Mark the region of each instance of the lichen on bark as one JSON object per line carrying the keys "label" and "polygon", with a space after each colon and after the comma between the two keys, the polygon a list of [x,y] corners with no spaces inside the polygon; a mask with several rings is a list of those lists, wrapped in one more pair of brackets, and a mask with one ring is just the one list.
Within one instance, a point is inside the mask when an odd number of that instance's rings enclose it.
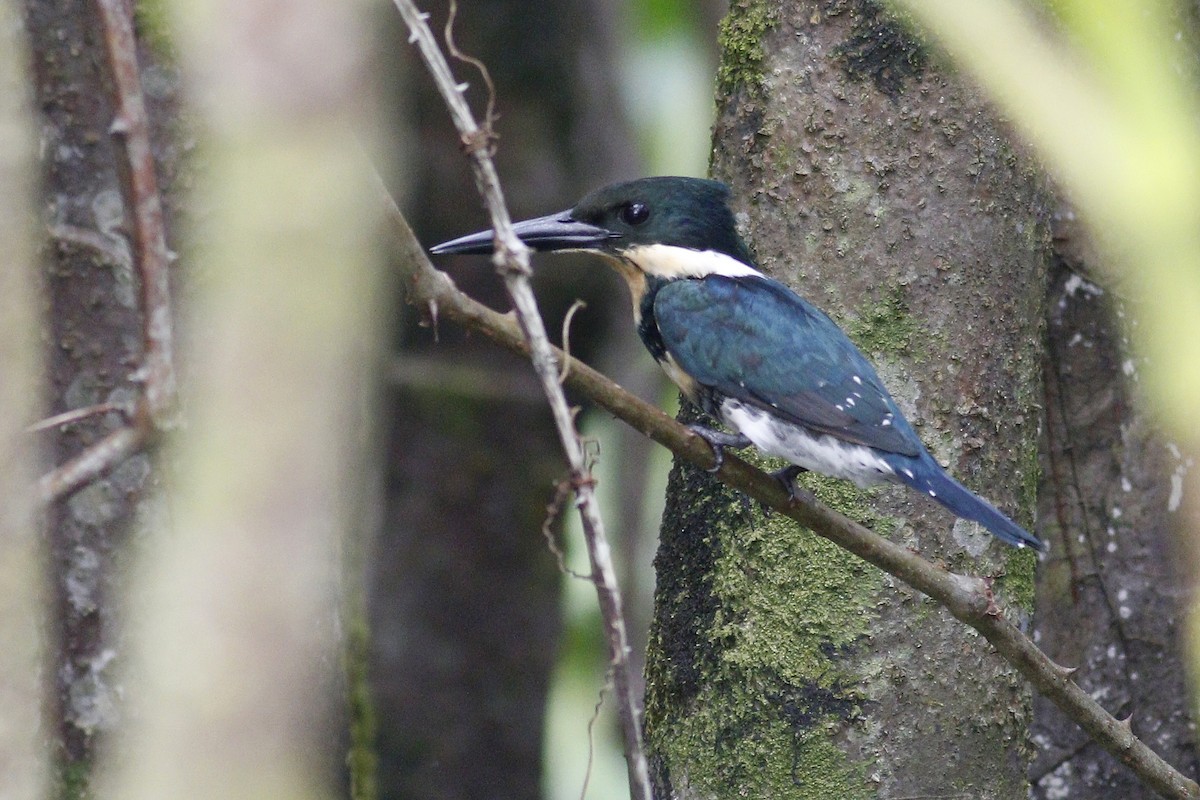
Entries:
{"label": "lichen on bark", "polygon": [[722,55],[717,74],[718,93],[728,93],[740,86],[754,93],[762,83],[762,65],[764,57],[762,40],[767,31],[775,24],[776,14],[772,3],[761,0],[736,0],[730,12],[719,24],[718,40]]}
{"label": "lichen on bark", "polygon": [[[1048,246],[1044,186],[1026,159],[1010,145],[980,97],[944,72],[874,2],[826,0],[789,4],[734,4],[733,15],[754,10],[740,30],[754,30],[757,51],[727,44],[723,58],[739,71],[753,54],[751,80],[720,81],[712,172],[732,186],[740,225],[764,270],[787,283],[839,321],[869,357],[932,452],[956,477],[1027,523],[1038,425],[1042,291]],[[647,738],[659,788],[681,798],[753,795],[778,797],[966,794],[978,798],[1024,798],[1029,690],[1009,666],[929,599],[789,523],[748,513],[736,497],[680,466],[672,479],[661,539],[656,615],[648,671]],[[825,501],[956,571],[989,576],[1014,615],[1028,613],[1033,562],[1000,546],[976,524],[957,522],[937,506],[897,486],[864,492],[847,483],[803,475],[802,481]]]}

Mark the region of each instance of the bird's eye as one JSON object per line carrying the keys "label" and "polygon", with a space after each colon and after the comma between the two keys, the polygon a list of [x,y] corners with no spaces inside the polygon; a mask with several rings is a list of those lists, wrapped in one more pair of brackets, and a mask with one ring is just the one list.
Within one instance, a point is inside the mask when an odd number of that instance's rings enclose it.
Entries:
{"label": "bird's eye", "polygon": [[632,226],[636,226],[645,222],[648,218],[650,214],[650,209],[645,203],[639,202],[632,202],[623,206],[620,212],[621,219],[626,223]]}

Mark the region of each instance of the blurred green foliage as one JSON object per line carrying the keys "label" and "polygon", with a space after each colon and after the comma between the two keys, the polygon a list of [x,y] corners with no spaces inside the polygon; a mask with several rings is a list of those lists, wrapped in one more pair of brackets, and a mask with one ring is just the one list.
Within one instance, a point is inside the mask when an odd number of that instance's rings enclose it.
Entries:
{"label": "blurred green foliage", "polygon": [[686,31],[694,31],[699,25],[698,7],[696,3],[677,0],[637,0],[629,4],[635,31],[639,37],[649,39],[669,38]]}

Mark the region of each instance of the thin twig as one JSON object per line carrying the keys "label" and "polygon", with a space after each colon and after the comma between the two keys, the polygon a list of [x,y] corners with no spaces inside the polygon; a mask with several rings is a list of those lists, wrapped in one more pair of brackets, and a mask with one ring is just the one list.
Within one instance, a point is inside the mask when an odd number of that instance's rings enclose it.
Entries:
{"label": "thin twig", "polygon": [[[1173,768],[1070,679],[1074,671],[1056,664],[996,608],[984,579],[950,573],[806,496],[792,501],[776,479],[728,453],[716,478],[896,577],[944,606],[953,616],[981,633],[1036,689],[1053,702],[1102,747],[1128,766],[1144,783],[1163,796],[1183,800],[1200,798],[1200,786]],[[406,281],[410,301],[417,304],[436,302],[447,320],[485,335],[509,350],[526,355],[529,349],[513,320],[480,304],[459,291],[448,276],[434,268],[396,208],[391,204],[401,261],[410,271]],[[707,469],[714,464],[710,447],[685,427],[654,406],[634,396],[586,364],[571,358],[566,386],[582,394],[691,464]],[[557,350],[559,361],[569,358]]]}
{"label": "thin twig", "polygon": [[132,424],[115,430],[66,463],[43,475],[37,483],[38,499],[44,506],[67,496],[110,471],[146,446],[154,436],[155,428],[146,413],[140,413]]}
{"label": "thin twig", "polygon": [[588,754],[584,776],[580,792],[580,800],[586,800],[587,793],[589,786],[595,759],[595,724],[598,720],[602,709],[606,692],[612,687],[612,681],[611,670],[607,670],[605,680],[598,693],[596,702],[593,709],[593,713],[587,725],[587,736]]}
{"label": "thin twig", "polygon": [[[172,256],[166,246],[164,216],[150,141],[150,125],[141,84],[132,19],[132,5],[126,0],[95,0],[107,56],[115,114],[109,130],[121,144],[118,170],[126,215],[130,223],[134,263],[140,275],[143,348],[143,362],[135,377],[143,382],[143,391],[132,423],[109,434],[76,457],[41,477],[38,484],[39,498],[46,505],[72,493],[149,444],[173,409],[176,390],[168,270]],[[49,232],[58,239],[94,249],[101,257],[118,264],[128,264],[127,254],[100,234],[66,225],[54,225]]]}
{"label": "thin twig", "polygon": [[571,569],[567,562],[567,555],[558,545],[556,541],[553,526],[560,516],[572,489],[571,482],[564,480],[556,483],[554,496],[546,509],[546,515],[542,527],[542,533],[548,549],[555,558],[559,569],[561,573],[572,578],[584,580],[591,580],[591,576]]}
{"label": "thin twig", "polygon": [[141,279],[144,352],[141,372],[149,413],[156,425],[162,425],[173,407],[176,387],[173,356],[173,338],[167,266],[173,258],[166,245],[163,210],[150,141],[150,127],[140,78],[131,12],[132,4],[125,0],[95,0],[101,23],[110,70],[116,114],[109,130],[122,145],[123,159],[119,159],[122,195],[131,226],[134,257]]}
{"label": "thin twig", "polygon": [[67,425],[93,416],[107,413],[113,411],[120,411],[128,414],[128,410],[123,404],[112,402],[106,402],[60,413],[28,426],[25,430],[30,433],[39,432],[52,428]]}
{"label": "thin twig", "polygon": [[618,712],[623,738],[632,800],[653,800],[642,742],[641,726],[629,659],[630,649],[622,612],[622,605],[611,554],[595,495],[585,451],[558,379],[558,361],[546,335],[529,280],[528,248],[514,235],[490,152],[491,132],[480,130],[463,95],[463,87],[457,84],[426,22],[427,15],[420,13],[410,0],[394,0],[447,105],[472,164],[478,188],[489,211],[496,236],[494,263],[504,280],[535,370],[542,382],[568,462],[605,629]]}
{"label": "thin twig", "polygon": [[[582,300],[576,299],[565,314],[562,324],[562,348],[565,353],[570,355],[570,338],[569,338],[571,323],[576,313],[581,309],[586,308],[586,304]],[[565,381],[569,368],[570,360],[564,360],[562,370],[559,374],[558,380],[560,384]]]}
{"label": "thin twig", "polygon": [[479,71],[487,89],[487,103],[482,128],[490,140],[494,140],[495,136],[493,125],[496,119],[495,108],[495,86],[485,62],[464,53],[458,48],[454,38],[454,26],[458,9],[456,0],[450,0],[447,19],[444,29],[444,38],[448,50],[455,59],[471,65]]}

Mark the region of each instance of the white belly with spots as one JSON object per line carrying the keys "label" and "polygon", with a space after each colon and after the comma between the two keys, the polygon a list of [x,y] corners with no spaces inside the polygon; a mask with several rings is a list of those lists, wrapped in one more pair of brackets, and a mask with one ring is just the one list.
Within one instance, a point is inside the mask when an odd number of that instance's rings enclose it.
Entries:
{"label": "white belly with spots", "polygon": [[761,450],[767,454],[783,458],[793,464],[818,473],[852,481],[861,487],[892,480],[894,475],[893,469],[873,451],[866,446],[844,442],[826,434],[813,434],[798,426],[774,419],[761,410],[732,399],[725,399],[721,405],[721,414],[724,422],[748,438]]}

